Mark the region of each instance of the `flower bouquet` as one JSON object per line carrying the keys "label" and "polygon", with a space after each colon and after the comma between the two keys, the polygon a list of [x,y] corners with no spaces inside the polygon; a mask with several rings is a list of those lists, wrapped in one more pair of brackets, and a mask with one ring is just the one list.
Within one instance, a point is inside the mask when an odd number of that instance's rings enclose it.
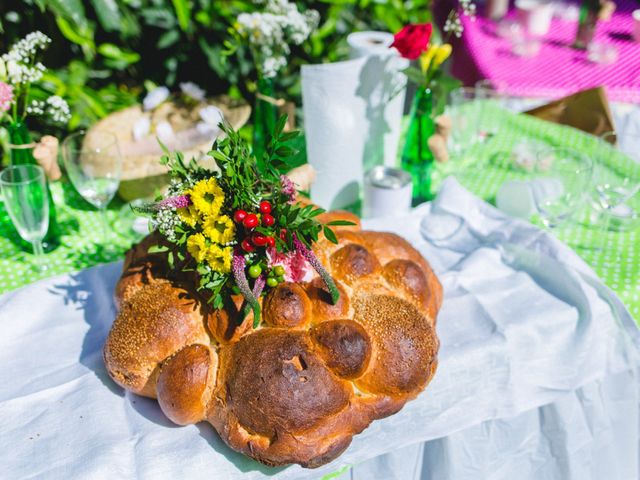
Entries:
{"label": "flower bouquet", "polygon": [[296,136],[298,132],[283,133],[286,117],[282,116],[278,121],[262,162],[258,162],[245,141],[228,125],[220,124],[226,138],[216,141],[210,154],[215,161],[215,170],[205,169],[194,160],[186,163],[182,154],[165,155],[161,162],[169,167],[171,180],[167,196],[149,204],[136,208],[137,212],[150,214],[153,224],[168,242],[170,246],[156,245],[149,250],[154,253],[166,252],[169,266],[185,271],[196,271],[199,276],[199,290],[215,308],[222,308],[226,298],[233,294],[242,294],[247,303],[247,310],[254,310],[254,327],[260,323],[259,297],[270,289],[285,281],[300,281],[306,276],[308,264],[315,269],[325,282],[334,302],[338,299],[338,290],[333,281],[316,258],[310,248],[321,232],[330,241],[337,242],[330,225],[352,225],[343,220],[322,225],[315,218],[325,210],[314,206],[295,203],[296,191],[293,181],[278,172],[287,167],[287,159],[296,152],[284,144]]}
{"label": "flower bouquet", "polygon": [[[460,39],[463,29],[460,15],[475,16],[476,6],[469,0],[461,0],[458,8],[453,9],[448,15],[443,28],[445,35],[441,42],[432,41],[433,26],[429,24],[409,24],[396,34],[391,47],[396,48],[402,57],[418,62],[418,66],[412,65],[403,70],[409,80],[418,85],[411,109],[410,120],[402,155],[402,167],[411,173],[414,187],[413,194],[414,202],[418,203],[432,198],[431,187],[431,178],[434,159],[446,161],[446,136],[442,133],[447,131],[448,126],[444,120],[441,125],[437,125],[436,116],[442,112],[444,105],[445,91],[454,87],[459,83],[446,75],[442,68],[444,63],[452,53],[452,46],[449,42],[452,35]],[[441,99],[433,99],[437,89]]]}
{"label": "flower bouquet", "polygon": [[267,0],[263,12],[243,13],[238,16],[235,28],[232,32],[235,42],[227,42],[228,54],[234,53],[242,46],[248,47],[257,72],[256,98],[254,116],[253,148],[258,159],[265,152],[268,134],[274,129],[277,117],[277,108],[284,105],[284,100],[275,97],[273,79],[287,63],[287,58],[291,52],[291,45],[301,45],[318,25],[319,13],[315,10],[308,10],[303,13],[299,12],[296,4],[287,0]]}
{"label": "flower bouquet", "polygon": [[[40,81],[46,69],[37,59],[39,53],[46,48],[51,41],[49,37],[37,31],[31,33],[13,45],[8,52],[0,56],[0,124],[7,128],[10,141],[10,160],[12,164],[34,163],[33,150],[36,146],[32,141],[26,125],[26,117],[31,116],[48,116],[54,123],[65,124],[70,118],[70,110],[68,104],[59,96],[55,95],[42,99],[32,98],[31,88]],[[49,166],[42,165],[46,171],[50,170]]]}
{"label": "flower bouquet", "polygon": [[[48,116],[54,123],[65,124],[70,118],[70,110],[66,101],[56,94],[45,98],[33,98],[32,86],[40,81],[46,69],[37,59],[40,52],[46,48],[51,41],[49,37],[36,30],[13,45],[8,52],[0,56],[0,125],[7,128],[9,140],[8,148],[11,165],[30,164],[40,164],[49,180],[58,180],[61,174],[57,161],[58,141],[55,137],[44,136],[39,143],[34,143],[26,124],[27,116]],[[49,191],[49,226],[43,242],[45,249],[49,250],[57,244],[58,230],[55,206]]]}

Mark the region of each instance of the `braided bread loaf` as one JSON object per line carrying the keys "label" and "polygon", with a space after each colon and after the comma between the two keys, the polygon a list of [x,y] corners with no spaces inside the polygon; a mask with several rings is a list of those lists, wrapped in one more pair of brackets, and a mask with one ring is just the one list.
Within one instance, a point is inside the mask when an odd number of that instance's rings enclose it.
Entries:
{"label": "braided bread loaf", "polygon": [[[104,347],[104,360],[112,380],[136,394],[157,398],[164,413],[176,424],[184,425],[207,420],[230,447],[270,466],[294,463],[313,468],[333,460],[347,448],[353,436],[366,428],[373,420],[392,415],[424,389],[436,371],[438,345],[435,329],[436,315],[442,300],[442,287],[426,261],[408,242],[394,234],[362,231],[357,227],[337,227],[338,246],[322,238],[313,249],[335,280],[342,295],[334,306],[319,276],[307,283],[282,283],[262,299],[263,324],[253,331],[253,313],[240,322],[241,297],[229,298],[223,310],[211,309],[195,290],[196,274],[170,271],[161,255],[148,253],[148,246],[164,242],[154,233],[126,254],[124,271],[114,293],[119,312]],[[355,219],[347,213],[328,213],[320,220]]]}

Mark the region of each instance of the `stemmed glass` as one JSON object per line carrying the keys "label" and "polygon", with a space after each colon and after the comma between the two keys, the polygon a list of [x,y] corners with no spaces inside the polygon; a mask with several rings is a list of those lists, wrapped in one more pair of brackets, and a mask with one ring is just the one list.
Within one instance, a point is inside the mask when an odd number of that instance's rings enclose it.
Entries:
{"label": "stemmed glass", "polygon": [[550,148],[540,152],[534,171],[535,178],[531,181],[531,190],[535,206],[545,227],[550,230],[555,228],[576,213],[585,203],[592,179],[593,163],[591,159],[577,151],[567,148]]}
{"label": "stemmed glass", "polygon": [[103,230],[103,239],[105,248],[109,248],[108,240],[110,227],[108,221],[106,211],[108,204],[113,198],[119,186],[122,167],[122,161],[116,136],[107,132],[95,132],[79,131],[66,138],[62,145],[62,156],[67,173],[72,183],[81,196],[100,211]]}
{"label": "stemmed glass", "polygon": [[42,272],[48,269],[43,261],[44,255],[42,242],[49,225],[49,200],[44,171],[41,167],[29,164],[7,167],[0,174],[0,184],[4,200],[4,204],[13,223],[21,237],[32,244],[38,270]]}
{"label": "stemmed glass", "polygon": [[630,134],[618,134],[614,132],[607,132],[601,136],[596,156],[597,160],[597,174],[594,179],[595,195],[594,206],[600,215],[599,222],[602,228],[601,235],[602,240],[605,241],[605,235],[611,226],[611,221],[614,217],[618,222],[617,226],[629,223],[638,218],[640,211],[636,211],[628,204],[640,191],[640,135]]}
{"label": "stemmed glass", "polygon": [[462,154],[466,150],[475,144],[484,141],[490,132],[485,127],[486,114],[484,115],[487,102],[493,101],[499,97],[498,91],[486,88],[461,87],[450,92],[449,97],[448,113],[452,122],[451,139],[452,143],[451,145],[453,154]]}

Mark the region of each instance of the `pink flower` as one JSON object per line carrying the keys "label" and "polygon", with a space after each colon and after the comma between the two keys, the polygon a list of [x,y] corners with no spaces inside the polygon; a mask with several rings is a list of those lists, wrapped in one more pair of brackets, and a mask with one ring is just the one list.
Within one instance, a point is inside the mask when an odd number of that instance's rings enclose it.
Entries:
{"label": "pink flower", "polygon": [[188,207],[192,203],[190,197],[186,195],[179,195],[179,196],[167,198],[158,203],[158,208],[173,207],[177,209],[184,208]]}
{"label": "pink flower", "polygon": [[4,82],[0,81],[0,111],[5,112],[9,110],[14,99],[12,86],[9,85]]}
{"label": "pink flower", "polygon": [[294,202],[296,198],[296,189],[294,184],[289,177],[285,175],[281,175],[280,178],[282,189],[282,193],[288,196],[290,202]]}
{"label": "pink flower", "polygon": [[300,251],[296,250],[286,254],[278,252],[274,247],[269,247],[266,252],[268,259],[268,266],[271,268],[280,265],[285,268],[285,272],[284,277],[286,281],[298,283],[296,282],[310,281],[313,276],[313,269]]}

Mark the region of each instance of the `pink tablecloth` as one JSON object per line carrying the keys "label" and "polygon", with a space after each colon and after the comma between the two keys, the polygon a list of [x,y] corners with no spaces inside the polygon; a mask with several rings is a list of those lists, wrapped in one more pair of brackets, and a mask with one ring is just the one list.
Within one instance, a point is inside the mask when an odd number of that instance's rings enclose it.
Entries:
{"label": "pink tablecloth", "polygon": [[509,94],[519,96],[559,97],[587,88],[604,85],[611,100],[634,103],[640,103],[640,43],[634,42],[631,37],[632,25],[631,11],[640,6],[631,1],[618,2],[617,10],[612,19],[598,24],[595,41],[614,44],[618,51],[618,60],[613,64],[605,66],[592,63],[587,59],[587,52],[569,48],[575,38],[577,22],[554,19],[550,32],[545,36],[543,45],[538,55],[532,58],[519,57],[512,54],[510,41],[496,35],[496,25],[490,20],[478,17],[474,22],[465,16],[463,22],[465,30],[461,42],[457,45],[452,72],[466,84],[472,84],[480,78],[492,79],[503,84]]}

